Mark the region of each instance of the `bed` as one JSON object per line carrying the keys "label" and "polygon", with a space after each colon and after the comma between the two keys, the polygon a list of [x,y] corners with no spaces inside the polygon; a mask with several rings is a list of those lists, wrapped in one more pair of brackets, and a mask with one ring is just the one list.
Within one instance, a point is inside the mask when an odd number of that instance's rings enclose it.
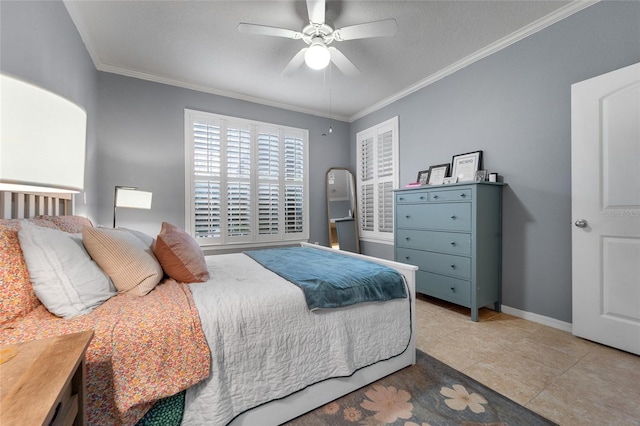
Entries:
{"label": "bed", "polygon": [[[281,424],[415,362],[414,267],[351,253],[343,253],[353,258],[371,260],[400,272],[408,296],[383,302],[366,302],[339,308],[310,310],[300,289],[275,272],[268,270],[247,255],[239,254],[207,256],[206,262],[211,278],[201,283],[181,284],[167,277],[144,297],[121,294],[111,297],[90,313],[66,320],[53,315],[31,294],[21,296],[22,308],[0,326],[0,345],[90,329],[96,333],[87,353],[89,422],[93,424],[134,424],[156,400],[187,389],[183,424],[266,424]],[[1,193],[0,204],[4,216],[32,217],[30,223],[76,233],[81,226],[87,226],[86,220],[75,216],[60,218],[59,213],[71,213],[64,200],[35,200],[46,196]],[[9,257],[7,242],[27,219],[0,219],[0,236],[5,238],[0,254],[4,263]],[[318,253],[334,253],[332,249],[302,243],[302,249]],[[251,396],[246,391],[246,383],[255,383],[257,378],[263,386]],[[220,318],[208,318],[212,312],[225,313]],[[364,346],[363,341],[378,342],[373,348]],[[265,341],[257,353],[255,339]],[[220,334],[235,329],[236,337]],[[309,376],[302,374],[304,370],[312,370]],[[321,340],[309,340],[317,334]],[[231,374],[235,380],[225,380]]]}

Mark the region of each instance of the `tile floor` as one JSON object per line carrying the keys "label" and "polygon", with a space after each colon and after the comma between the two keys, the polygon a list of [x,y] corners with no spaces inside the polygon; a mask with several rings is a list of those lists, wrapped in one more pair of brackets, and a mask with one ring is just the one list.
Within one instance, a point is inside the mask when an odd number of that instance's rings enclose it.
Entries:
{"label": "tile floor", "polygon": [[575,337],[570,333],[488,309],[481,309],[479,323],[470,322],[470,310],[419,294],[416,305],[418,348],[526,407],[562,425],[640,425],[640,357]]}

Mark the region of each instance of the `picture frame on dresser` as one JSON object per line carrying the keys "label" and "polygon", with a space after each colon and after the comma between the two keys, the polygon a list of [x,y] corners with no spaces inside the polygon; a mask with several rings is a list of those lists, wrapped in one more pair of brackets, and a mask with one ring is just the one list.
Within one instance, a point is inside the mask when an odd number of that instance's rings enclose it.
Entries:
{"label": "picture frame on dresser", "polygon": [[482,168],[482,150],[456,155],[452,159],[452,170],[451,177],[456,177],[458,182],[475,181],[475,173]]}
{"label": "picture frame on dresser", "polygon": [[428,183],[429,177],[429,170],[421,170],[423,171],[419,171],[417,177],[416,182],[421,183],[419,184],[425,185]]}
{"label": "picture frame on dresser", "polygon": [[485,181],[487,180],[488,172],[487,170],[477,170],[475,174],[475,181]]}
{"label": "picture frame on dresser", "polygon": [[457,177],[447,177],[443,179],[443,184],[447,185],[448,184],[452,184],[457,183]]}
{"label": "picture frame on dresser", "polygon": [[428,185],[438,185],[443,184],[444,178],[449,174],[450,163],[445,163],[447,164],[442,164],[430,166],[429,170]]}

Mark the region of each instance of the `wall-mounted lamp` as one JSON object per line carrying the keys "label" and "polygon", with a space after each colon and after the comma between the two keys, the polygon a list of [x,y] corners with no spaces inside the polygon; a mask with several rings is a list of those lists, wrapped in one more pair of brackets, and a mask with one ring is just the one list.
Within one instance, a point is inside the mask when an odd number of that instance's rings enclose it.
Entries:
{"label": "wall-mounted lamp", "polygon": [[152,197],[152,192],[140,191],[135,187],[119,186],[115,186],[114,201],[113,228],[116,228],[116,215],[118,207],[125,208],[151,209]]}
{"label": "wall-mounted lamp", "polygon": [[49,91],[1,73],[0,83],[0,191],[37,192],[81,192],[84,186],[85,147],[86,143],[86,113],[83,109],[66,99]]}

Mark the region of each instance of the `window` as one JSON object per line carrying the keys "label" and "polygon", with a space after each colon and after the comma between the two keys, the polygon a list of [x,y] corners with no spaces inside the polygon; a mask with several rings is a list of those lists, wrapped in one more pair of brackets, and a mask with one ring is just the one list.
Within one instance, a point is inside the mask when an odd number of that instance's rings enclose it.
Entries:
{"label": "window", "polygon": [[384,243],[393,243],[393,189],[397,188],[399,180],[398,173],[398,150],[399,142],[397,116],[378,125],[357,133],[357,182],[360,199],[360,235],[363,240]]}
{"label": "window", "polygon": [[308,241],[308,181],[307,170],[308,134],[307,130],[256,122],[185,109],[186,228],[201,246],[259,246]]}

